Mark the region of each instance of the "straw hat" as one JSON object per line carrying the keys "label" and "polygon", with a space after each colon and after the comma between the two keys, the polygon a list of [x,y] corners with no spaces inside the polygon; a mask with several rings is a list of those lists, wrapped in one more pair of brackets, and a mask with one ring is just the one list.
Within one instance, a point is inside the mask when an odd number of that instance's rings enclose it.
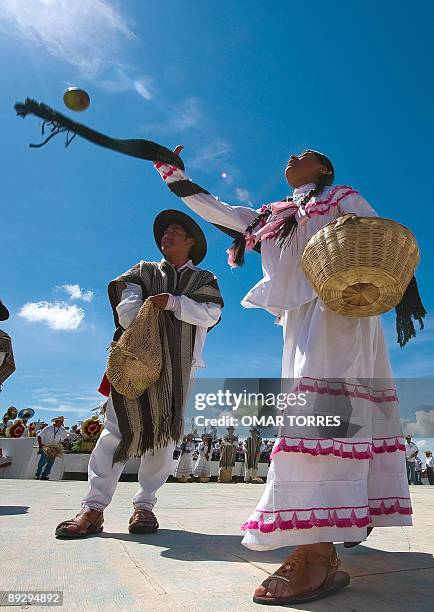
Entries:
{"label": "straw hat", "polygon": [[63,423],[65,419],[65,417],[63,416],[57,416],[53,418],[52,417],[51,422],[55,422],[61,420]]}
{"label": "straw hat", "polygon": [[190,258],[194,265],[198,265],[205,257],[207,250],[207,245],[205,236],[199,225],[188,215],[178,210],[164,210],[154,219],[154,236],[158,249],[164,254],[161,248],[161,242],[164,232],[168,226],[175,223],[181,225],[194,240],[195,244],[191,247],[190,254]]}

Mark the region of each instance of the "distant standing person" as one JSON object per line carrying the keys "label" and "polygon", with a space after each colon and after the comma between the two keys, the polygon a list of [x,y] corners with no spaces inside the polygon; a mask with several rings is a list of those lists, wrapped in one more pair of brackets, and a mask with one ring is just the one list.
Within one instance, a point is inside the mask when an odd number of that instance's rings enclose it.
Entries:
{"label": "distant standing person", "polygon": [[52,468],[55,462],[55,457],[49,458],[44,450],[44,446],[56,445],[60,444],[67,439],[68,435],[67,431],[64,426],[64,416],[59,416],[52,419],[53,425],[47,426],[38,433],[37,438],[39,449],[40,457],[34,479],[49,480],[49,476]]}
{"label": "distant standing person", "polygon": [[194,469],[194,476],[198,477],[199,482],[204,483],[209,482],[211,475],[212,442],[212,434],[204,433],[202,436],[202,441],[199,447],[199,455],[196,463]]}
{"label": "distant standing person", "polygon": [[179,482],[187,482],[191,475],[193,471],[193,454],[195,447],[193,439],[193,434],[189,433],[184,439],[181,445],[181,454],[178,461],[175,471],[174,476]]}
{"label": "distant standing person", "polygon": [[408,484],[415,484],[415,467],[416,463],[415,458],[418,451],[418,447],[416,445],[411,439],[411,435],[406,435],[405,440],[406,440],[405,444],[406,460],[407,472]]}
{"label": "distant standing person", "polygon": [[415,456],[415,484],[420,485],[422,485],[422,461],[418,455],[418,451]]}
{"label": "distant standing person", "polygon": [[227,429],[228,433],[221,442],[220,449],[219,469],[218,482],[232,482],[232,472],[236,459],[236,449],[238,445],[238,437],[235,433],[234,426],[230,426],[225,429]]}
{"label": "distant standing person", "polygon": [[259,460],[262,452],[264,451],[265,447],[260,436],[260,431],[255,427],[251,427],[249,431],[251,435],[246,439],[244,447],[245,452],[244,475],[244,482],[249,483],[249,482],[262,484],[263,480],[257,476]]}
{"label": "distant standing person", "polygon": [[426,450],[428,451],[425,451],[426,458],[426,462],[425,464],[427,473],[427,477],[430,485],[434,485],[434,459],[430,450]]}

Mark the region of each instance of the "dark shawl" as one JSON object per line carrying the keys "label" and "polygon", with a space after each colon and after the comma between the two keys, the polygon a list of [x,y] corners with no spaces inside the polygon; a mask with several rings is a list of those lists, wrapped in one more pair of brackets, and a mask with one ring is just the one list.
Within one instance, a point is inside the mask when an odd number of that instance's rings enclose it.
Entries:
{"label": "dark shawl", "polygon": [[258,466],[259,457],[257,455],[263,440],[259,437],[254,438],[253,436],[247,438],[246,443],[246,467],[249,469],[256,469]]}
{"label": "dark shawl", "polygon": [[[146,451],[165,446],[171,441],[177,442],[183,434],[183,413],[189,387],[196,326],[177,319],[173,312],[162,310],[160,320],[159,329],[163,352],[163,363],[160,379],[145,391],[143,395],[136,400],[130,400],[118,393],[112,387],[111,394],[121,434],[121,441],[114,455],[114,462],[126,461],[130,456],[142,456]],[[116,327],[114,340],[118,340],[124,330],[119,323],[116,307],[120,302],[125,283],[134,283],[141,286],[143,298],[162,293],[177,295],[184,295],[200,303],[210,302],[224,306],[215,275],[208,271],[186,267],[177,272],[176,268],[166,261],[157,263],[143,261],[109,283],[108,292]]]}
{"label": "dark shawl", "polygon": [[7,333],[0,329],[0,353],[6,353],[5,357],[0,367],[0,385],[16,370],[13,354],[11,338]]}
{"label": "dark shawl", "polygon": [[[220,447],[220,453],[219,468],[227,469],[235,466],[236,452],[236,447],[231,443],[223,443]],[[223,439],[227,442],[228,440],[227,438]]]}

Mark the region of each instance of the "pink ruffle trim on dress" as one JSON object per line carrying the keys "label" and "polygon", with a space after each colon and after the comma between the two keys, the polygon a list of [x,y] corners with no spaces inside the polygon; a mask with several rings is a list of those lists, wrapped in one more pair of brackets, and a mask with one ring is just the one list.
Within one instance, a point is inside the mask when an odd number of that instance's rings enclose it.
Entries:
{"label": "pink ruffle trim on dress", "polygon": [[398,436],[389,438],[375,438],[372,442],[345,442],[337,439],[293,438],[285,436],[275,446],[271,454],[271,459],[280,452],[299,452],[316,456],[324,456],[331,455],[343,458],[363,460],[368,459],[372,459],[374,453],[379,454],[394,452],[399,450],[404,451],[405,447],[403,438]]}
{"label": "pink ruffle trim on dress", "polygon": [[369,510],[371,516],[387,515],[397,513],[405,515],[412,515],[411,498],[403,497],[390,497],[388,498],[369,498]]}
{"label": "pink ruffle trim on dress", "polygon": [[[360,193],[350,187],[344,186],[337,186],[331,190],[327,195],[328,196],[326,199],[322,200],[315,199],[311,204],[307,203],[305,208],[306,212],[310,215],[315,214],[323,215],[327,214],[330,208],[334,208],[344,199],[349,196],[355,194]],[[340,194],[335,198],[337,192],[342,189],[344,189],[344,192]]]}
{"label": "pink ruffle trim on dress", "polygon": [[316,379],[308,377],[303,377],[295,386],[294,392],[313,392],[324,395],[355,397],[368,400],[375,403],[392,402],[397,402],[398,399],[395,388],[383,389],[375,389],[366,385],[349,383],[337,380],[337,381],[321,379]]}
{"label": "pink ruffle trim on dress", "polygon": [[241,526],[241,530],[258,530],[263,533],[270,533],[277,530],[308,529],[315,527],[327,527],[348,528],[355,527],[362,528],[372,523],[372,516],[393,514],[397,513],[411,516],[412,512],[410,498],[388,498],[380,500],[369,500],[369,506],[326,508],[298,509],[291,509],[277,510],[273,512],[260,510],[256,511],[257,517],[249,520]]}

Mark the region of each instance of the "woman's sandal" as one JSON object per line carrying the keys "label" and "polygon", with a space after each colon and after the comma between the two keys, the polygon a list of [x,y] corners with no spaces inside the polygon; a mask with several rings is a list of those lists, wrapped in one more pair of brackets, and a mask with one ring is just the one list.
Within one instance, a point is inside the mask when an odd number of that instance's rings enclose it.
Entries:
{"label": "woman's sandal", "polygon": [[153,512],[145,509],[136,508],[134,511],[129,521],[129,532],[132,534],[143,534],[154,533],[159,529],[159,524],[157,519]]}
{"label": "woman's sandal", "polygon": [[[103,530],[103,513],[98,511],[86,508],[83,508],[76,516],[75,518],[60,523],[56,528],[55,533],[55,537],[59,539],[78,539],[87,537],[91,535],[101,533]],[[73,530],[69,528],[73,526]]]}
{"label": "woman's sandal", "polygon": [[266,605],[279,605],[283,606],[293,604],[307,602],[325,597],[340,590],[349,584],[350,580],[349,574],[341,571],[337,571],[340,561],[337,556],[335,547],[329,557],[317,555],[308,557],[317,563],[327,566],[327,575],[320,587],[313,591],[306,570],[306,556],[302,548],[297,548],[285,561],[280,568],[263,582],[262,586],[268,590],[273,581],[284,583],[288,590],[288,597],[271,597],[254,595],[253,600],[256,603]]}
{"label": "woman's sandal", "polygon": [[[360,542],[344,542],[344,547],[348,549],[351,548],[352,548],[360,544],[361,544],[361,540]],[[367,537],[369,536],[373,529],[373,527],[368,527],[367,530]]]}

